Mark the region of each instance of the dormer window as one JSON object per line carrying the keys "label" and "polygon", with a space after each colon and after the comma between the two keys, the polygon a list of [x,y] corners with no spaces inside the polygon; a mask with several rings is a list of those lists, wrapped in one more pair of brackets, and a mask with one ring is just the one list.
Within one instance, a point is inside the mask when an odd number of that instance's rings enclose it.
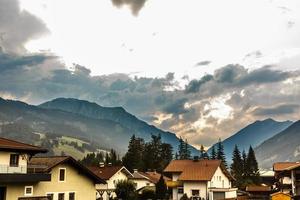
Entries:
{"label": "dormer window", "polygon": [[17,154],[11,154],[10,157],[10,166],[13,167],[18,167],[19,165],[19,155]]}

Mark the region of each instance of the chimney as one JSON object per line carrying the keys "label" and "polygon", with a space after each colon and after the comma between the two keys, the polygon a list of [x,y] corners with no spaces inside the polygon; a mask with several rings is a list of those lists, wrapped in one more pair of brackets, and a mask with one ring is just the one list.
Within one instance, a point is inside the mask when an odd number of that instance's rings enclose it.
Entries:
{"label": "chimney", "polygon": [[133,169],[134,173],[137,173],[138,171],[138,169]]}
{"label": "chimney", "polygon": [[105,164],[102,162],[100,162],[99,165],[101,168],[105,167]]}
{"label": "chimney", "polygon": [[199,156],[194,156],[193,159],[194,162],[198,162],[199,160]]}
{"label": "chimney", "polygon": [[112,164],[113,163],[108,163],[108,167],[109,165],[111,168]]}

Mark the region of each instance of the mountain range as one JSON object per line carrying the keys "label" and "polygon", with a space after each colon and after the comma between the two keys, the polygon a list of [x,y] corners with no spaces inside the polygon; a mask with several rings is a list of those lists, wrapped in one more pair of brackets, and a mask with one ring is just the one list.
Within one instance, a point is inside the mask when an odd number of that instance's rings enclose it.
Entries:
{"label": "mountain range", "polygon": [[[0,137],[7,137],[21,141],[37,145],[41,145],[49,149],[51,154],[61,154],[66,153],[71,155],[78,159],[83,157],[86,153],[93,151],[107,151],[112,148],[118,151],[122,155],[127,149],[129,139],[133,134],[144,139],[145,141],[149,141],[152,135],[161,135],[163,141],[172,145],[175,151],[178,149],[179,139],[174,133],[162,130],[139,119],[135,116],[129,113],[123,107],[104,107],[92,102],[69,98],[60,98],[49,101],[37,106],[27,104],[20,101],[7,100],[0,98]],[[256,121],[250,124],[223,141],[224,148],[227,160],[230,164],[234,146],[238,145],[239,149],[247,151],[250,145],[255,148],[257,159],[260,167],[265,168],[270,168],[275,161],[293,161],[300,160],[300,121],[295,122],[289,121],[278,122],[272,119],[265,119]],[[199,155],[199,151],[191,145],[190,148],[193,155]]]}
{"label": "mountain range", "polygon": [[[139,137],[143,137],[146,142],[150,139],[152,134],[156,135],[160,134],[163,141],[172,145],[175,151],[178,148],[179,140],[175,134],[161,130],[137,118],[120,107],[108,108],[110,107],[103,107],[91,102],[81,100],[60,98],[45,103],[38,106],[29,105],[23,102],[18,101],[6,100],[0,98],[0,136],[5,136],[31,143],[34,141],[37,142],[43,138],[52,139],[47,145],[53,148],[53,143],[57,143],[61,144],[61,140],[56,141],[63,136],[67,136],[73,139],[73,143],[67,142],[68,146],[74,145],[74,139],[80,139],[86,148],[89,143],[89,149],[108,149],[113,148],[120,152],[125,152],[127,148],[130,137],[134,134]],[[192,153],[197,154],[198,150],[190,146]],[[43,144],[47,141],[44,139]]]}
{"label": "mountain range", "polygon": [[[250,145],[255,148],[256,147],[266,140],[274,136],[284,130],[288,127],[294,122],[290,121],[279,122],[269,118],[270,119],[254,121],[256,122],[250,124],[236,133],[231,136],[223,141],[224,149],[224,151],[226,155],[227,160],[229,163],[231,162],[232,154],[233,149],[236,144],[242,152],[244,150],[247,152],[250,146]],[[216,150],[217,148],[216,143],[215,146]],[[211,150],[210,148],[209,153]]]}
{"label": "mountain range", "polygon": [[255,149],[257,159],[261,167],[266,168],[271,168],[272,166],[271,164],[275,162],[292,161],[299,161],[300,159],[300,121],[297,121],[294,123],[286,129],[265,141],[261,144]]}

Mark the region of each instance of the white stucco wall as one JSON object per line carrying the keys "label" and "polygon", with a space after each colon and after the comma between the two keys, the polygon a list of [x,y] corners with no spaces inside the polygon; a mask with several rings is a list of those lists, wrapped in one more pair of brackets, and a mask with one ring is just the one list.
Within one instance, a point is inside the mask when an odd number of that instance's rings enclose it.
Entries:
{"label": "white stucco wall", "polygon": [[192,190],[199,190],[199,193],[201,198],[205,198],[206,200],[207,196],[207,183],[205,182],[192,182],[188,181],[190,182],[185,181],[183,185],[184,189],[184,193],[187,194],[188,197],[191,197],[192,195]]}
{"label": "white stucco wall", "polygon": [[130,179],[136,184],[136,188],[137,190],[146,186],[155,186],[155,184],[154,184],[148,180],[144,179]]}
{"label": "white stucco wall", "polygon": [[227,177],[222,171],[220,167],[218,167],[214,175],[211,180],[208,184],[208,187],[221,188],[229,188],[231,187],[231,183]]}
{"label": "white stucco wall", "polygon": [[[96,185],[96,189],[115,189],[115,185],[116,185],[118,181],[125,180],[127,180],[128,179],[126,175],[127,174],[125,174],[121,171],[118,172],[112,176],[109,180],[106,180],[107,184],[98,184]],[[107,194],[105,193],[103,196],[104,200],[107,200],[108,198]],[[113,197],[116,197],[115,193],[114,195],[113,193]],[[99,195],[96,196],[99,197]]]}
{"label": "white stucco wall", "polygon": [[[0,152],[0,173],[27,173],[27,165],[28,155],[26,154],[22,154],[11,152]],[[19,154],[19,166],[17,167],[10,167],[10,155],[12,154]]]}
{"label": "white stucco wall", "polygon": [[225,192],[225,198],[236,198],[237,196],[237,191],[236,190],[234,191]]}

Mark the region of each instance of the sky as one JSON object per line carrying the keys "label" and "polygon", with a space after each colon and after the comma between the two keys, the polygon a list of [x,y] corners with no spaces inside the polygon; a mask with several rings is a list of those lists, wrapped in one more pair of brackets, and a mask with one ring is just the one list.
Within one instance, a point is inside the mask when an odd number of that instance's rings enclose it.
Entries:
{"label": "sky", "polygon": [[0,0],[0,97],[21,100],[35,105],[59,97],[72,97],[92,101],[104,106],[122,106],[129,112],[148,122],[185,138],[193,145],[198,146],[202,144],[207,147],[216,142],[219,138],[224,139],[255,120],[270,118],[278,120],[299,120],[300,114],[300,2],[296,0],[228,0],[224,1],[208,0],[77,0]]}

